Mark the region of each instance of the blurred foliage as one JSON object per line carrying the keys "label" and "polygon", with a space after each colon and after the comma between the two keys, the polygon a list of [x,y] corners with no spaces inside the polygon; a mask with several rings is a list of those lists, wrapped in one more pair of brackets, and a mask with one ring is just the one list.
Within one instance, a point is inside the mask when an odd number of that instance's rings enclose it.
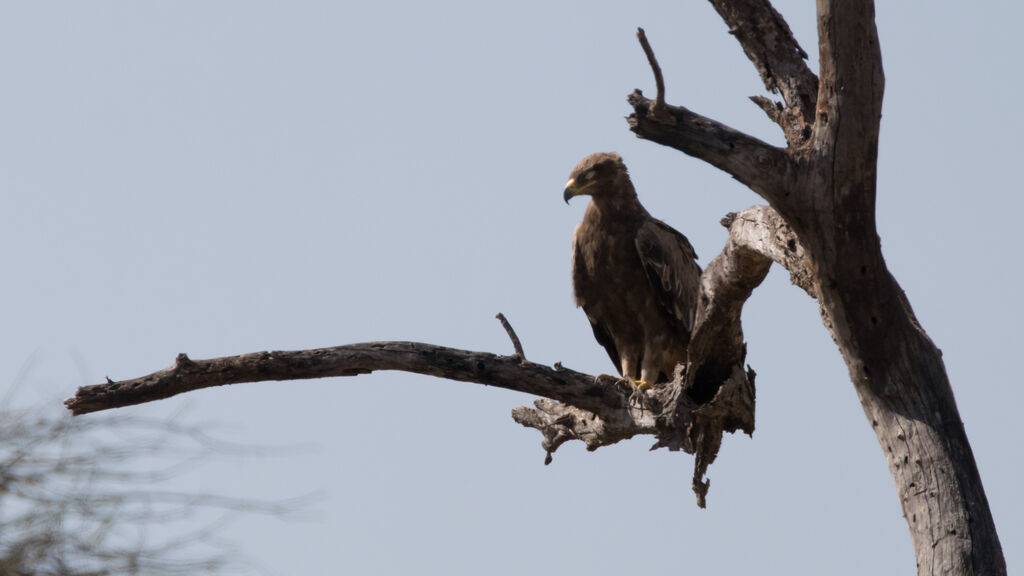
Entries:
{"label": "blurred foliage", "polygon": [[73,418],[52,404],[47,408],[13,409],[6,402],[0,406],[0,575],[57,575],[61,576],[219,574],[247,568],[230,542],[218,537],[218,531],[241,514],[289,515],[302,505],[299,499],[274,503],[162,489],[169,481],[216,455],[258,452],[262,449],[223,443],[206,435],[199,427],[179,424],[180,418],[158,420],[116,415],[96,415]]}

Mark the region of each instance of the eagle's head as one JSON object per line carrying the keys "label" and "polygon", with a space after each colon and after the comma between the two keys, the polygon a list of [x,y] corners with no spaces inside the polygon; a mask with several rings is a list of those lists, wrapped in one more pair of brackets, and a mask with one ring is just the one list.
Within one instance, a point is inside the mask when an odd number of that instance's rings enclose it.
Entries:
{"label": "eagle's head", "polygon": [[620,156],[615,153],[596,153],[586,157],[574,168],[564,190],[563,197],[566,203],[574,196],[583,195],[589,195],[594,198],[604,198],[621,193],[625,190],[632,191],[632,186],[623,185],[629,181],[628,172]]}

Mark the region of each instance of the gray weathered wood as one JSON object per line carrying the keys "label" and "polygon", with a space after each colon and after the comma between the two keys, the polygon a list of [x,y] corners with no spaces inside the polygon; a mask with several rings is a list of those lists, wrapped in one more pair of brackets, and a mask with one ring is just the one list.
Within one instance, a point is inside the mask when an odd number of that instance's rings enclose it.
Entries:
{"label": "gray weathered wood", "polygon": [[790,146],[796,146],[808,140],[815,120],[815,111],[818,88],[817,78],[807,65],[807,53],[800,47],[784,19],[767,0],[711,0],[712,5],[729,27],[730,33],[734,35],[759,73],[767,89],[782,96],[784,105],[780,105],[765,97],[757,96],[752,98],[782,129]]}
{"label": "gray weathered wood", "polygon": [[[920,326],[901,288],[886,267],[875,225],[876,167],[884,77],[871,0],[817,0],[821,62],[820,80],[801,68],[802,57],[785,23],[767,0],[711,0],[762,76],[768,89],[780,88],[786,104],[778,106],[763,98],[755,99],[783,129],[789,144],[782,160],[753,149],[746,137],[728,131],[728,141],[747,143],[738,150],[743,163],[761,163],[763,178],[715,156],[699,149],[714,121],[659,123],[647,113],[649,105],[635,93],[629,97],[635,112],[630,118],[630,128],[641,137],[679,149],[728,172],[769,201],[806,251],[805,266],[790,266],[793,281],[819,300],[823,321],[840,349],[863,407],[888,460],[914,544],[920,574],[1006,574],[1005,563],[977,468],[958,412],[940,352]],[[667,106],[674,113],[696,116],[680,107]]]}
{"label": "gray weathered wood", "polygon": [[171,367],[139,378],[80,387],[75,396],[65,401],[65,405],[75,415],[144,403],[203,388],[248,382],[354,376],[384,370],[399,370],[522,391],[572,403],[580,408],[594,411],[623,406],[625,396],[608,383],[582,373],[558,367],[550,367],[523,361],[515,356],[503,356],[482,352],[474,352],[415,342],[373,342],[299,351],[267,351],[206,360],[193,360],[180,353]]}

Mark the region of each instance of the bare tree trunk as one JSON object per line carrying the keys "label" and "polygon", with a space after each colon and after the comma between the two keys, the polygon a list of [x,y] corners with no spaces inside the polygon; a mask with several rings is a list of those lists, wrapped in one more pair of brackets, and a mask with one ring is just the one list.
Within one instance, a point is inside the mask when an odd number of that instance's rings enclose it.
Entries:
{"label": "bare tree trunk", "polygon": [[[716,124],[682,108],[667,107],[678,122],[659,122],[650,111],[654,104],[637,93],[630,97],[636,111],[630,120],[633,131],[642,136],[706,160],[736,177],[768,200],[793,229],[810,258],[823,320],[841,351],[862,404],[888,460],[915,547],[919,574],[1006,574],[1005,563],[978,471],[962,425],[939,351],[919,325],[904,294],[884,263],[875,223],[876,166],[884,77],[871,0],[819,0],[820,84],[803,64],[804,55],[781,17],[766,0],[711,0],[760,72],[768,89],[779,89],[785,104],[759,97],[753,98],[784,131],[789,145],[784,152],[719,125],[720,143],[742,142],[742,146],[708,146],[708,127]],[[735,167],[736,156],[758,165],[760,172],[752,175],[749,167]]]}

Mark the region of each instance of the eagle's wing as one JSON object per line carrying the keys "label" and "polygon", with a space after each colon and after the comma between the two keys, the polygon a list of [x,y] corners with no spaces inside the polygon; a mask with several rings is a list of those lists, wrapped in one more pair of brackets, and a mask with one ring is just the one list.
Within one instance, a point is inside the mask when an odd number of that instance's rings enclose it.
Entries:
{"label": "eagle's wing", "polygon": [[621,360],[615,343],[608,330],[587,308],[587,303],[579,297],[578,287],[588,286],[593,281],[588,274],[581,253],[581,245],[578,238],[580,226],[578,225],[573,235],[572,272],[574,285],[577,289],[577,305],[583,308],[591,325],[594,336],[598,343],[603,346],[620,374],[622,373]]}
{"label": "eagle's wing", "polygon": [[677,319],[688,335],[692,330],[699,291],[701,272],[694,249],[686,237],[668,225],[651,217],[639,230],[636,237],[636,246],[642,265],[664,311]]}

